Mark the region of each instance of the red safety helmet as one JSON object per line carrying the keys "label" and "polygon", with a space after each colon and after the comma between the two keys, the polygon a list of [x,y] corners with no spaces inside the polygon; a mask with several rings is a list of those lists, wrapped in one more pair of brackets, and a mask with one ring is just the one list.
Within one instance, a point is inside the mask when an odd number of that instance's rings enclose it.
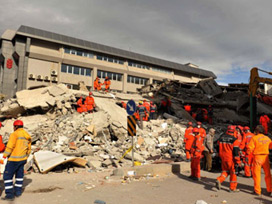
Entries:
{"label": "red safety helmet", "polygon": [[193,133],[199,133],[199,129],[197,128],[193,128]]}
{"label": "red safety helmet", "polygon": [[191,126],[194,124],[192,122],[188,122],[188,125]]}
{"label": "red safety helmet", "polygon": [[89,95],[92,95],[92,92],[89,92]]}
{"label": "red safety helmet", "polygon": [[150,104],[153,104],[152,100],[151,102],[150,100]]}
{"label": "red safety helmet", "polygon": [[246,126],[242,129],[245,131],[249,130],[251,129],[247,126]]}
{"label": "red safety helmet", "polygon": [[236,129],[236,126],[232,125],[229,125],[227,131],[227,133],[234,133]]}
{"label": "red safety helmet", "polygon": [[197,122],[197,125],[201,125],[202,123],[201,122]]}
{"label": "red safety helmet", "polygon": [[19,120],[15,120],[17,121],[14,121],[13,126],[23,126],[23,121]]}

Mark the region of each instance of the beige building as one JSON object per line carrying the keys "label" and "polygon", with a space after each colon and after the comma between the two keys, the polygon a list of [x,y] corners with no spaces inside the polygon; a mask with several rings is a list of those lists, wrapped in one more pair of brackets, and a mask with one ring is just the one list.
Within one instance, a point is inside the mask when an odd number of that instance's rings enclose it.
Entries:
{"label": "beige building", "polygon": [[166,78],[177,80],[184,82],[197,82],[201,79],[210,77],[217,78],[211,71],[201,69],[197,66],[190,63],[186,65],[176,63],[152,57],[119,49],[75,38],[38,29],[25,26],[21,26],[17,31],[8,30],[2,35],[0,43],[0,60],[1,64],[0,73],[0,81],[1,83],[0,92],[6,94],[11,97],[19,90],[60,83],[65,83],[74,89],[78,89],[78,82],[83,80],[90,89],[92,87],[94,80],[97,76],[103,81],[106,76],[110,77],[112,84],[110,89],[123,92],[136,92],[136,89],[146,84],[161,81]]}

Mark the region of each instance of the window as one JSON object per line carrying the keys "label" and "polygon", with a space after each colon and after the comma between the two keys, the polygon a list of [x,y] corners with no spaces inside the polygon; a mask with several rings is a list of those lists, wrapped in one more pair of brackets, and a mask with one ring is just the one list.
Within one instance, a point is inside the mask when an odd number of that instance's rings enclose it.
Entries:
{"label": "window", "polygon": [[73,73],[77,75],[79,75],[79,67],[74,66],[74,72]]}
{"label": "window", "polygon": [[90,58],[94,58],[94,55],[92,53],[88,53],[88,57]]}
{"label": "window", "polygon": [[97,73],[97,77],[102,78],[110,77],[108,78],[115,81],[122,81],[122,74],[109,72],[98,70]]}
{"label": "window", "polygon": [[67,73],[67,66],[63,64],[61,66],[61,72]]}
{"label": "window", "polygon": [[129,75],[127,78],[127,82],[130,83],[138,84],[142,85],[146,85],[148,80],[148,79],[138,77],[132,76]]}
{"label": "window", "polygon": [[61,72],[66,73],[78,75],[87,76],[91,76],[91,69],[87,68],[80,67],[74,66],[63,64],[61,66]]}
{"label": "window", "polygon": [[85,69],[84,68],[80,68],[80,75],[83,75],[84,77],[85,73]]}
{"label": "window", "polygon": [[97,55],[97,59],[100,60],[102,60],[102,56]]}
{"label": "window", "polygon": [[71,50],[70,53],[75,55],[76,53],[76,51],[75,50]]}
{"label": "window", "polygon": [[85,72],[86,76],[91,76],[91,69],[85,69]]}
{"label": "window", "polygon": [[64,52],[70,54],[70,49],[66,48],[64,48]]}
{"label": "window", "polygon": [[113,59],[112,58],[108,58],[108,62],[113,62]]}
{"label": "window", "polygon": [[83,53],[81,51],[77,51],[77,55],[79,56],[83,56]]}
{"label": "window", "polygon": [[72,66],[68,66],[68,73],[72,73],[73,71]]}

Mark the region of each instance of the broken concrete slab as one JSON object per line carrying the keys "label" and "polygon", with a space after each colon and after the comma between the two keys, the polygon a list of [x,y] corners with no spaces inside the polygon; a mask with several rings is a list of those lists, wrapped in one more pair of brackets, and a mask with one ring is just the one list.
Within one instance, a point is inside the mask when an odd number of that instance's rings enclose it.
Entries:
{"label": "broken concrete slab", "polygon": [[[134,153],[134,161],[144,162],[144,159],[139,153],[135,152]],[[130,150],[130,152],[126,154],[125,158],[132,160],[132,153]]]}
{"label": "broken concrete slab", "polygon": [[213,78],[208,78],[210,79],[204,79],[200,81],[199,81],[197,85],[207,94],[212,96],[216,96],[222,94],[223,92],[222,90]]}
{"label": "broken concrete slab", "polygon": [[55,97],[58,96],[65,94],[68,90],[68,88],[63,84],[58,84],[60,85],[55,85],[48,88],[48,90],[49,94]]}
{"label": "broken concrete slab", "polygon": [[40,172],[43,173],[47,173],[54,168],[59,165],[71,162],[79,166],[84,167],[86,167],[85,166],[87,162],[85,159],[76,157],[71,157],[67,156],[57,153],[49,151],[39,151],[34,154],[34,158],[35,162],[38,167]]}

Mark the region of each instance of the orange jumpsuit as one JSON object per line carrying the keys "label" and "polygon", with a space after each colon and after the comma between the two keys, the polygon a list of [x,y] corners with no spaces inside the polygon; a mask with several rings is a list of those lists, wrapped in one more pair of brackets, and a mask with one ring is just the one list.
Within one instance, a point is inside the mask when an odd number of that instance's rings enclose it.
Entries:
{"label": "orange jumpsuit", "polygon": [[208,113],[207,109],[204,108],[202,109],[204,121],[208,122]]}
{"label": "orange jumpsuit", "polygon": [[4,144],[2,139],[2,135],[0,135],[0,152],[3,152],[5,149],[5,144]]}
{"label": "orange jumpsuit", "polygon": [[84,104],[82,104],[82,98],[80,98],[77,102],[77,107],[78,105],[77,110],[77,112],[80,113],[84,112],[83,111],[82,106],[84,106]]}
{"label": "orange jumpsuit", "polygon": [[108,92],[110,88],[111,82],[109,79],[107,80],[105,80],[104,83],[105,87],[105,91]]}
{"label": "orange jumpsuit", "polygon": [[202,138],[205,138],[206,136],[206,130],[204,128],[200,127],[199,129],[199,133]]}
{"label": "orange jumpsuit", "polygon": [[97,77],[94,82],[94,90],[98,90],[97,89],[99,85],[99,82],[97,81],[99,81]]}
{"label": "orange jumpsuit", "polygon": [[222,136],[221,136],[219,140],[218,139],[219,149],[219,155],[221,159],[221,166],[222,170],[221,174],[217,179],[221,184],[230,174],[230,188],[231,190],[235,190],[237,186],[237,177],[235,173],[235,164],[240,164],[239,149],[236,138],[230,135],[226,134]]}
{"label": "orange jumpsuit", "polygon": [[193,132],[193,128],[194,127],[190,126],[185,130],[184,139],[185,146],[186,158],[187,160],[191,159],[190,152],[191,147],[194,140],[194,136],[191,134],[193,134],[192,130]]}
{"label": "orange jumpsuit", "polygon": [[147,121],[148,121],[150,110],[150,104],[149,103],[145,101],[143,104],[143,106],[146,108],[147,112],[146,110],[146,115],[144,120]]}
{"label": "orange jumpsuit", "polygon": [[269,116],[265,117],[267,115],[262,115],[264,116],[261,116],[259,121],[260,125],[262,125],[264,128],[264,134],[266,134],[267,136],[268,130],[268,124],[267,117]]}
{"label": "orange jumpsuit", "polygon": [[95,98],[88,96],[87,96],[85,100],[85,104],[88,112],[94,111],[93,110],[95,106],[94,99]]}
{"label": "orange jumpsuit", "polygon": [[262,134],[258,134],[253,136],[249,143],[247,151],[247,154],[253,154],[253,174],[254,186],[254,190],[257,194],[261,194],[261,168],[263,168],[265,175],[266,188],[269,193],[272,191],[271,180],[270,164],[269,159],[269,149],[272,149],[272,143],[269,137],[266,136]]}
{"label": "orange jumpsuit", "polygon": [[191,111],[191,105],[185,105],[184,107],[185,111],[187,111],[190,115]]}
{"label": "orange jumpsuit", "polygon": [[194,139],[191,150],[191,159],[192,157],[191,164],[191,177],[198,178],[200,179],[200,163],[202,155],[202,152],[204,149],[203,141],[199,133],[198,135],[194,136]]}
{"label": "orange jumpsuit", "polygon": [[245,176],[250,177],[252,172],[253,172],[252,166],[253,156],[252,154],[247,154],[247,151],[249,143],[251,139],[254,135],[253,133],[249,132],[248,132],[244,134],[244,137],[242,143],[240,144],[240,148],[241,150],[245,150],[245,163],[244,161],[245,165],[244,168]]}

